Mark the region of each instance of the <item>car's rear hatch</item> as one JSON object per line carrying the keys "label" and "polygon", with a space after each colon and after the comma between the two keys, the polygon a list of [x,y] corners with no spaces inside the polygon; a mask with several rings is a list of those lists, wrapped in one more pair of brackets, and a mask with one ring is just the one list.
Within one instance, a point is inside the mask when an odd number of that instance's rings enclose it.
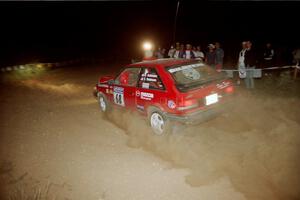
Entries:
{"label": "car's rear hatch", "polygon": [[201,63],[194,63],[187,65],[179,66],[175,66],[167,68],[168,72],[173,76],[177,88],[180,93],[177,100],[177,111],[183,113],[188,113],[196,111],[196,110],[205,109],[221,104],[227,101],[229,96],[233,93],[234,89],[231,81],[224,75],[215,71],[211,68]]}
{"label": "car's rear hatch", "polygon": [[230,80],[224,80],[220,81],[217,81],[189,91],[184,93],[181,93],[180,97],[178,100],[178,105],[177,110],[182,111],[188,112],[192,112],[199,109],[207,109],[213,106],[215,106],[226,102],[231,95],[233,94],[234,90],[232,83]]}

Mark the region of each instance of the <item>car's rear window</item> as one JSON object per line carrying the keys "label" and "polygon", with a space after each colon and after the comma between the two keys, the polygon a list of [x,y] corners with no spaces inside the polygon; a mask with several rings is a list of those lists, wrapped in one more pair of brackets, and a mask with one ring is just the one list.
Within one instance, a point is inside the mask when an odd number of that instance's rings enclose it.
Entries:
{"label": "car's rear window", "polygon": [[211,83],[213,81],[224,79],[227,77],[223,73],[217,72],[211,67],[202,63],[198,62],[196,63],[192,63],[167,67],[166,70],[171,74],[175,81],[176,85],[176,86],[180,91],[184,91],[196,88],[205,84]]}

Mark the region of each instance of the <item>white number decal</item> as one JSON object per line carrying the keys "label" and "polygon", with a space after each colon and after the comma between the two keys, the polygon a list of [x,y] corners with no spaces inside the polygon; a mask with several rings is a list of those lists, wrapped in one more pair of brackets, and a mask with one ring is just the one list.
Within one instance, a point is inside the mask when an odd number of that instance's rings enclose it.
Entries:
{"label": "white number decal", "polygon": [[114,87],[114,93],[113,91],[114,101],[115,103],[122,106],[125,106],[124,97],[124,88],[118,87]]}

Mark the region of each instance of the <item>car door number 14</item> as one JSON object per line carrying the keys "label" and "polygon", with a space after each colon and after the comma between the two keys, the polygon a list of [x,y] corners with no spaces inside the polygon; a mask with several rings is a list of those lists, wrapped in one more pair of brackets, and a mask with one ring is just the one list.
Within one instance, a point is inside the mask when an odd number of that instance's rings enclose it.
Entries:
{"label": "car door number 14", "polygon": [[122,106],[125,106],[124,99],[124,88],[116,87],[114,89],[113,95],[114,99],[114,103]]}

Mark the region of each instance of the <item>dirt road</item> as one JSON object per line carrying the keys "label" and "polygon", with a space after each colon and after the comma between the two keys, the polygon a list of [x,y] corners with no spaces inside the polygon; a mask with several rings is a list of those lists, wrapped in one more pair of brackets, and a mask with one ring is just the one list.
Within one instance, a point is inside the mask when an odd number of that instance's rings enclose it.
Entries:
{"label": "dirt road", "polygon": [[40,195],[39,199],[95,199],[99,200],[142,199],[179,199],[223,199],[300,199],[300,163],[299,159],[300,141],[300,103],[297,91],[299,82],[292,83],[298,86],[288,95],[275,95],[275,90],[261,90],[249,93],[240,89],[235,108],[230,112],[206,123],[190,127],[183,127],[170,137],[164,138],[153,137],[147,128],[145,120],[133,114],[116,111],[106,120],[99,112],[97,104],[92,95],[92,89],[99,75],[109,73],[99,66],[57,69],[25,78],[12,77],[9,81],[4,81],[1,87],[0,156],[0,170],[1,192],[3,200],[15,196],[20,197]]}

